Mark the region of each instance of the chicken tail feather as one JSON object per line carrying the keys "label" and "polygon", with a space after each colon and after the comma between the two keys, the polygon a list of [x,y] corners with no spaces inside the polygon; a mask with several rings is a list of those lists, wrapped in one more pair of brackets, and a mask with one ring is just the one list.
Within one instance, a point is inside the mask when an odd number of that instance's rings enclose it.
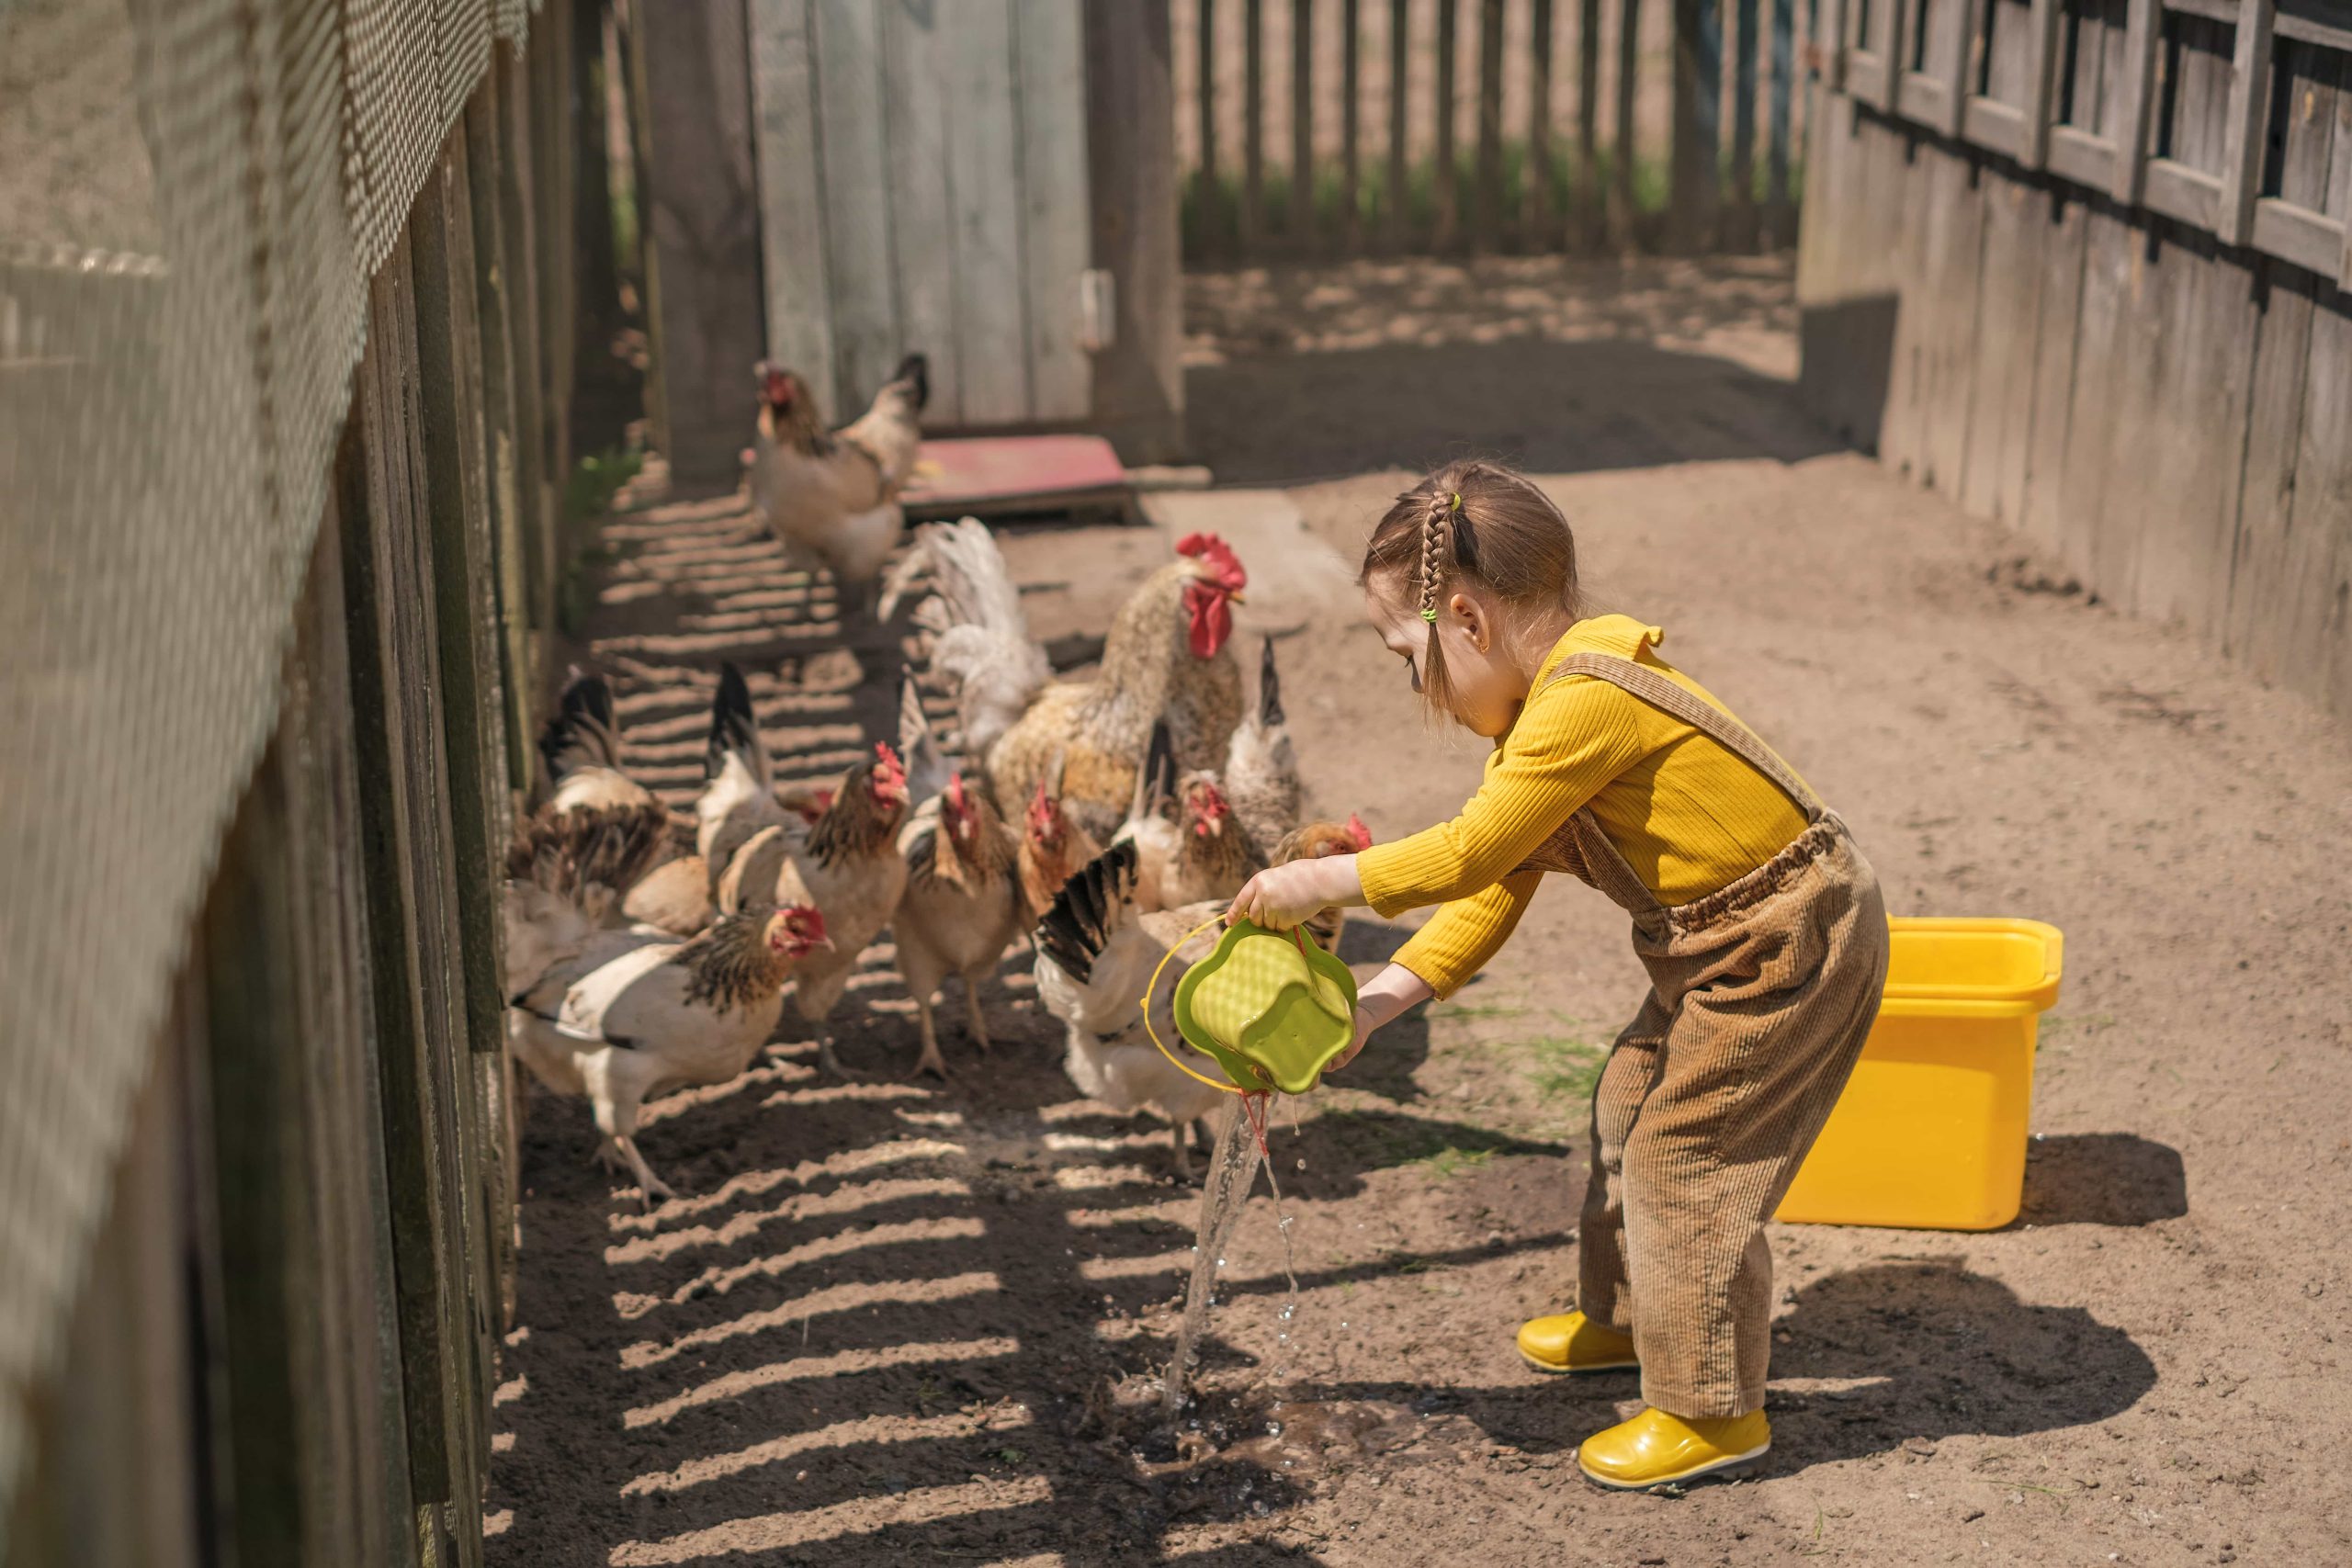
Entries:
{"label": "chicken tail feather", "polygon": [[928,360],[924,354],[919,352],[907,355],[893,372],[892,382],[907,384],[913,410],[921,412],[927,405],[929,396]]}
{"label": "chicken tail feather", "polygon": [[1042,953],[1082,985],[1091,978],[1093,964],[1132,905],[1136,868],[1136,850],[1131,841],[1117,844],[1070,876],[1035,928],[1033,940]]}
{"label": "chicken tail feather", "polygon": [[719,777],[730,754],[741,759],[761,786],[772,786],[772,772],[747,683],[741,671],[732,661],[722,664],[718,686],[714,699],[706,757],[705,783]]}
{"label": "chicken tail feather", "polygon": [[598,766],[620,770],[620,734],[612,690],[604,676],[575,671],[561,695],[558,712],[548,719],[537,742],[550,778],[559,781],[582,767]]}
{"label": "chicken tail feather", "polygon": [[1285,716],[1282,702],[1278,670],[1273,637],[1270,635],[1263,639],[1261,658],[1259,699],[1259,716],[1261,726],[1270,730],[1285,723]]}

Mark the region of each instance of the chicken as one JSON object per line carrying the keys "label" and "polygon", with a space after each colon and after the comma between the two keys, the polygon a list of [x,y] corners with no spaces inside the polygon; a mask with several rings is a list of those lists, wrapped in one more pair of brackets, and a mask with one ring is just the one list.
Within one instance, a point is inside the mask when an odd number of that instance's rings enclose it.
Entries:
{"label": "chicken", "polygon": [[723,869],[735,852],[758,829],[785,821],[788,813],[775,794],[765,753],[756,746],[756,717],[743,674],[732,662],[723,664],[714,700],[706,752],[704,783],[695,803],[695,828],[691,850],[653,869],[630,890],[623,908],[630,919],[681,936],[691,936],[709,925],[716,916],[714,864]]}
{"label": "chicken", "polygon": [[[817,1036],[821,1067],[837,1077],[848,1077],[838,1061],[828,1020],[854,971],[860,953],[889,921],[906,887],[907,867],[898,850],[898,834],[907,816],[909,798],[904,767],[888,744],[876,744],[874,757],[849,771],[835,796],[812,823],[796,814],[751,836],[720,874],[716,900],[722,914],[767,906],[808,905],[822,911],[835,947],[802,964],[795,976],[793,1010]],[[749,743],[761,745],[754,730]]]}
{"label": "chicken", "polygon": [[509,1008],[509,1036],[516,1055],[548,1089],[590,1098],[601,1137],[596,1156],[610,1167],[617,1159],[635,1176],[644,1203],[675,1194],[647,1165],[634,1140],[639,1110],[647,1099],[678,1086],[725,1083],[743,1072],[777,1024],[785,985],[797,964],[830,947],[823,918],[814,908],[792,906],[731,915],[684,942],[638,930],[603,932],[571,959],[548,968]]}
{"label": "chicken", "polygon": [[574,671],[560,698],[558,713],[546,722],[538,744],[554,792],[550,808],[558,813],[577,807],[629,807],[653,803],[653,795],[622,769],[622,739],[611,688],[602,676]]}
{"label": "chicken", "polygon": [[762,400],[747,472],[750,498],[770,531],[797,561],[823,567],[834,578],[844,613],[863,613],[883,568],[905,531],[899,493],[915,469],[921,441],[919,416],[928,398],[927,360],[917,353],[904,359],[865,414],[838,432],[828,432],[806,382],[796,373],[763,361],[756,368]]}
{"label": "chicken", "polygon": [[560,811],[550,805],[517,825],[508,851],[502,897],[505,994],[511,997],[527,988],[550,967],[576,956],[595,934],[617,925],[624,897],[669,846],[670,826],[665,809],[650,800],[634,805],[581,806]]}
{"label": "chicken", "polygon": [[[929,524],[915,530],[916,543],[895,570],[879,614],[887,621],[899,596],[922,568],[930,571],[933,593],[917,611],[917,625],[931,634],[930,672],[954,694],[957,710],[956,747],[968,758],[982,759],[1053,679],[1045,650],[1031,638],[1015,584],[988,527],[968,516],[955,525]],[[998,804],[1009,812],[1013,802],[1000,795]]]}
{"label": "chicken", "polygon": [[1017,854],[1018,874],[1023,896],[1024,926],[1034,925],[1044,914],[1069,878],[1101,852],[1101,846],[1064,811],[1060,799],[1061,761],[1059,758],[1040,780],[1025,810]]}
{"label": "chicken", "polygon": [[1164,725],[1156,725],[1129,815],[1113,842],[1134,842],[1137,852],[1137,907],[1148,911],[1233,896],[1255,871],[1266,863],[1238,827],[1231,824],[1231,810],[1216,775],[1200,771],[1175,781],[1171,741]]}
{"label": "chicken", "polygon": [[978,990],[1023,930],[1022,893],[1018,877],[1018,836],[979,789],[967,786],[961,771],[947,770],[928,726],[911,678],[902,687],[900,741],[907,760],[910,793],[920,801],[898,836],[898,848],[907,868],[905,888],[893,920],[899,971],[916,1001],[922,1052],[914,1071],[947,1076],[934,1029],[933,999],[948,974],[961,976],[971,1033],[984,1055],[990,1047]]}
{"label": "chicken", "polygon": [[[1360,852],[1372,847],[1372,835],[1358,815],[1351,814],[1344,823],[1322,819],[1300,826],[1277,842],[1268,863],[1280,864],[1292,861]],[[1329,908],[1305,923],[1306,931],[1328,951],[1338,954],[1344,921],[1344,908]]]}
{"label": "chicken", "polygon": [[1295,748],[1286,726],[1272,637],[1262,643],[1257,708],[1233,731],[1219,784],[1240,835],[1247,842],[1259,865],[1271,863],[1276,845],[1297,826],[1304,798]]}
{"label": "chicken", "polygon": [[[1181,1072],[1150,1043],[1141,1018],[1144,991],[1171,946],[1178,950],[1174,971],[1206,955],[1218,938],[1215,929],[1186,938],[1186,933],[1221,912],[1222,905],[1211,903],[1158,911],[1142,911],[1136,902],[1136,854],[1133,842],[1116,844],[1073,876],[1035,931],[1039,1000],[1068,1027],[1064,1069],[1080,1093],[1123,1113],[1150,1106],[1172,1124],[1173,1158],[1180,1175],[1191,1175],[1186,1129],[1208,1115],[1226,1091]],[[1172,1019],[1172,983],[1164,982],[1151,998],[1153,1026],[1164,1043],[1206,1078],[1226,1081],[1214,1061],[1182,1044]]]}
{"label": "chicken", "polygon": [[[1232,606],[1247,578],[1233,552],[1214,535],[1193,534],[1178,542],[1179,559],[1153,572],[1120,609],[1108,633],[1099,668],[1091,682],[1044,683],[1034,690],[1009,728],[979,746],[1017,690],[991,691],[986,706],[989,722],[967,721],[966,755],[983,756],[992,796],[1007,811],[1030,798],[1038,780],[1060,760],[1064,807],[1086,831],[1101,840],[1114,832],[1127,809],[1154,722],[1168,723],[1178,766],[1186,771],[1221,766],[1241,714],[1239,671],[1227,645]],[[1014,626],[991,626],[985,636],[989,646],[1006,649],[1025,633]],[[1023,669],[1034,676],[1037,660],[1019,665],[1010,655],[989,662],[993,672]],[[940,600],[952,623],[955,606]],[[939,636],[946,644],[956,622]],[[959,709],[972,710],[959,691]]]}

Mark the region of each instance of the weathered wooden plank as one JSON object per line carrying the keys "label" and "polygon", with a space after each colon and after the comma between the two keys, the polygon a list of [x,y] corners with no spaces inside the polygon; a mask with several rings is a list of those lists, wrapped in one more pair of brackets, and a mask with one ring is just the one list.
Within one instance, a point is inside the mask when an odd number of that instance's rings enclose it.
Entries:
{"label": "weathered wooden plank", "polygon": [[1926,274],[1929,309],[1922,395],[1921,479],[1932,488],[1956,498],[1961,489],[1971,435],[1970,419],[1979,330],[1984,209],[1969,156],[1939,146],[1922,145],[1932,194]]}
{"label": "weathered wooden plank", "polygon": [[1386,152],[1386,204],[1384,225],[1385,244],[1392,251],[1404,249],[1408,232],[1408,94],[1411,10],[1408,0],[1391,0],[1389,24],[1388,132]]}
{"label": "weathered wooden plank", "polygon": [[1720,0],[1675,0],[1675,25],[1668,245],[1677,252],[1693,252],[1714,245],[1721,232],[1720,129],[1723,51]]}
{"label": "weathered wooden plank", "polygon": [[1601,0],[1579,0],[1577,32],[1577,170],[1573,197],[1576,241],[1582,248],[1596,249],[1602,243],[1607,223],[1607,203],[1602,186],[1600,128]]}
{"label": "weathered wooden plank", "polygon": [[1177,164],[1175,156],[1173,45],[1170,0],[1098,0],[1085,6],[1089,132],[1094,260],[1112,273],[1116,314],[1113,342],[1092,356],[1092,427],[1108,438],[1128,466],[1172,461],[1184,454],[1184,383],[1182,365],[1182,257],[1178,226]]}
{"label": "weathered wooden plank", "polygon": [[1530,67],[1526,135],[1527,153],[1524,203],[1520,218],[1523,243],[1532,250],[1547,250],[1556,245],[1560,206],[1555,199],[1556,156],[1555,145],[1554,63],[1555,52],[1553,0],[1534,0],[1531,24]]}
{"label": "weathered wooden plank", "polygon": [[2067,536],[2066,512],[2078,350],[2082,342],[2081,311],[2086,276],[2089,202],[2070,193],[2051,199],[2040,244],[2041,260],[2041,314],[2034,344],[2031,426],[2026,446],[2026,469],[2019,512],[2025,532],[2046,549],[2063,555]]}
{"label": "weathered wooden plank", "polygon": [[[503,47],[492,51],[503,152],[499,167],[497,197],[507,265],[508,307],[504,319],[512,346],[516,484],[528,613],[530,676],[523,696],[536,707],[552,699],[553,670],[543,651],[554,627],[557,579],[559,510],[544,428],[543,357],[540,351],[539,247],[534,226],[535,195],[529,78],[523,62]],[[515,778],[527,783],[537,763],[535,749]]]}
{"label": "weathered wooden plank", "polygon": [[2352,628],[2346,607],[2352,604],[2352,310],[2340,291],[2320,295],[2312,310],[2309,362],[2286,546],[2288,592],[2277,608],[2282,635],[2277,663],[2283,682],[2340,710],[2352,696],[2352,651],[2346,646]]}
{"label": "weathered wooden plank", "polygon": [[[931,396],[924,418],[938,428],[951,428],[965,423],[956,316],[954,216],[949,187],[951,127],[941,86],[947,68],[937,6],[893,2],[883,6],[882,67],[888,165],[889,224],[899,318],[898,349],[927,355]],[[1213,157],[1213,119],[1204,118],[1204,157]],[[1215,189],[1213,165],[1204,162],[1200,178],[1204,195]],[[1204,222],[1213,221],[1206,205],[1200,209]]]}
{"label": "weathered wooden plank", "polygon": [[2114,349],[2126,305],[2134,235],[2121,215],[2092,204],[2086,211],[2081,283],[2075,317],[2074,353],[2063,471],[2054,476],[2058,488],[2058,547],[2064,559],[2096,588],[2098,581],[2094,553],[2098,540],[2104,485],[2109,471],[2119,362]]}
{"label": "weathered wooden plank", "polygon": [[1733,68],[1730,175],[1731,192],[1724,226],[1724,243],[1730,248],[1742,251],[1755,249],[1759,235],[1755,172],[1759,7],[1757,0],[1736,0],[1735,38],[1730,47]]}
{"label": "weathered wooden plank", "polygon": [[528,635],[529,622],[517,446],[511,277],[500,203],[504,154],[500,137],[499,84],[495,73],[487,77],[468,107],[463,123],[469,173],[468,181],[475,263],[473,282],[481,372],[483,444],[482,463],[490,507],[499,688],[503,701],[504,771],[510,791],[527,788],[535,761],[530,740],[534,716]]}
{"label": "weathered wooden plank", "polygon": [[2260,680],[2281,681],[2296,645],[2289,606],[2298,592],[2298,573],[2308,570],[2310,553],[2294,529],[2297,473],[2310,372],[2312,323],[2318,293],[2325,287],[2297,269],[2267,262],[2258,265],[2256,300],[2261,319],[2254,347],[2245,447],[2222,645]]}
{"label": "weathered wooden plank", "polygon": [[1292,0],[1290,121],[1291,148],[1286,239],[1295,247],[1312,248],[1315,242],[1315,186],[1316,182],[1314,0]]}
{"label": "weathered wooden plank", "polygon": [[[651,166],[645,180],[651,310],[659,324],[660,384],[673,478],[695,485],[735,482],[753,407],[743,354],[749,326],[762,308],[762,228],[806,221],[815,207],[768,209],[754,168],[750,53],[742,0],[679,0],[662,8],[661,26],[641,28]],[[786,310],[805,278],[779,275],[770,283],[768,297]],[[825,387],[824,358],[794,357],[815,386]],[[771,259],[791,256],[789,239],[777,234]]]}
{"label": "weathered wooden plank", "polygon": [[804,373],[841,421],[860,413],[902,356],[903,335],[898,320],[891,228],[890,166],[885,145],[885,88],[880,6],[872,0],[814,0],[812,10],[818,140],[833,351],[831,367],[804,367]]}
{"label": "weathered wooden plank", "polygon": [[1340,242],[1344,252],[1351,255],[1361,251],[1363,240],[1361,204],[1361,90],[1362,22],[1358,0],[1341,0],[1340,180],[1340,199],[1341,225]]}
{"label": "weathered wooden plank", "polygon": [[[1211,254],[1220,254],[1231,240],[1218,159],[1216,68],[1219,60],[1216,33],[1216,0],[1198,0],[1195,6],[1196,113],[1199,128],[1198,209],[1204,245]],[[927,20],[935,13],[924,12]]]}
{"label": "weathered wooden plank", "polygon": [[1794,0],[1771,0],[1767,142],[1767,185],[1764,213],[1766,242],[1776,248],[1794,243],[1792,162],[1795,30]]}
{"label": "weathered wooden plank", "polygon": [[1925,462],[1927,411],[1930,381],[1929,352],[1936,305],[1928,296],[1927,276],[1931,262],[1932,231],[1936,221],[1930,174],[1932,152],[1917,136],[1905,132],[1900,141],[1900,167],[1889,195],[1900,217],[1893,239],[1892,254],[1899,304],[1880,446],[1881,459],[1898,471],[1919,477]]}
{"label": "weathered wooden plank", "polygon": [[749,0],[751,100],[758,153],[756,167],[767,355],[797,370],[815,386],[832,388],[831,368],[836,360],[817,106],[817,72],[811,0]]}
{"label": "weathered wooden plank", "polygon": [[1091,366],[1081,336],[1080,289],[1093,250],[1089,194],[1087,108],[1083,22],[1080,0],[1033,1],[1012,11],[1017,66],[1013,95],[1019,120],[1030,401],[1025,421],[1082,421],[1091,409]]}
{"label": "weathered wooden plank", "polygon": [[1260,241],[1264,214],[1263,174],[1265,107],[1264,98],[1262,0],[1244,0],[1243,13],[1244,81],[1243,107],[1243,188],[1237,227],[1238,243],[1243,251],[1254,253]]}
{"label": "weathered wooden plank", "polygon": [[1473,215],[1475,243],[1480,248],[1494,248],[1504,233],[1502,141],[1504,0],[1479,0],[1479,53],[1476,111],[1476,135]]}
{"label": "weathered wooden plank", "polygon": [[2150,133],[2156,85],[2155,64],[2160,39],[2161,0],[2130,0],[2117,99],[2117,110],[2109,130],[2117,154],[2111,193],[2119,202],[2135,206],[2141,199],[2150,146]]}
{"label": "weathered wooden plank", "polygon": [[1456,144],[1457,48],[1459,34],[1457,0],[1437,0],[1437,34],[1433,91],[1435,124],[1434,215],[1430,248],[1442,253],[1456,247],[1462,231]]}
{"label": "weathered wooden plank", "polygon": [[2058,111],[2056,93],[2061,56],[2059,29],[2064,17],[2060,0],[2031,0],[2020,103],[2024,113],[2025,136],[2018,157],[2027,168],[2040,170],[2046,163],[2051,125]]}
{"label": "weathered wooden plank", "polygon": [[2036,243],[2042,233],[2035,210],[2036,192],[1997,171],[1986,171],[1976,197],[1984,208],[1978,340],[1967,415],[1968,440],[1957,488],[1958,502],[1968,511],[2016,525],[2018,521],[2004,483],[2011,470],[2023,468],[2022,459],[2013,460],[2011,442],[2023,434],[2026,422],[2012,415],[2022,405],[2030,410],[2033,381],[2030,374],[2041,271]]}
{"label": "weathered wooden plank", "polygon": [[[568,260],[568,237],[576,231],[577,182],[570,62],[573,16],[570,6],[546,6],[532,26],[528,54],[527,113],[537,275],[534,292],[538,308],[541,428],[560,567],[568,564],[577,541],[564,536],[560,499],[573,471],[571,418],[576,368],[571,324],[576,315],[576,285]],[[650,236],[656,216],[649,198],[639,208],[647,232],[648,328],[652,343],[648,394],[650,420],[660,433],[663,451],[676,454],[667,393],[673,376],[669,341],[651,295],[658,280]],[[650,145],[652,113],[646,51],[640,47],[632,61],[632,99]],[[640,197],[654,167],[650,156],[639,164]],[[632,40],[642,39],[648,29],[633,28]],[[740,39],[734,59],[742,58]]]}
{"label": "weathered wooden plank", "polygon": [[1632,243],[1638,233],[1640,220],[1635,186],[1635,172],[1639,158],[1636,109],[1639,91],[1640,31],[1643,0],[1617,0],[1617,68],[1614,93],[1609,237],[1619,247]]}
{"label": "weathered wooden plank", "polygon": [[454,1350],[446,1310],[443,1178],[428,1063],[435,1037],[447,1051],[449,1010],[427,995],[420,955],[420,915],[413,849],[417,833],[408,733],[425,720],[409,712],[410,691],[401,673],[404,648],[424,638],[400,587],[407,549],[394,544],[411,525],[412,438],[396,346],[414,333],[407,310],[409,258],[403,234],[370,288],[368,348],[362,358],[354,425],[336,471],[351,635],[350,660],[368,908],[369,970],[380,1071],[390,1221],[393,1242],[411,1486],[420,1506],[447,1501],[452,1491],[453,1380],[447,1364]]}
{"label": "weathered wooden plank", "polygon": [[1019,142],[1012,101],[1011,0],[964,0],[937,11],[947,69],[943,95],[949,126],[950,187],[955,211],[957,355],[965,420],[969,423],[1012,423],[1025,420],[1031,401],[1027,361],[1027,304],[1021,258],[1022,209],[1017,164]]}
{"label": "weathered wooden plank", "polygon": [[2224,141],[2221,153],[2223,175],[2217,235],[2224,244],[2245,245],[2250,234],[2254,202],[2261,193],[2267,148],[2262,130],[2267,121],[2273,58],[2272,27],[2276,15],[2275,0],[2245,0],[2233,44]]}

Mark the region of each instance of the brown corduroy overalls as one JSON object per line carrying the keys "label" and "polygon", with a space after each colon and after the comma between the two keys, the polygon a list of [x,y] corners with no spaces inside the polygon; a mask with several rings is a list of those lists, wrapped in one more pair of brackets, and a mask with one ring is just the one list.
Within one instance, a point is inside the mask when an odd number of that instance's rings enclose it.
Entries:
{"label": "brown corduroy overalls", "polygon": [[1826,1119],[1856,1061],[1881,1004],[1890,933],[1875,874],[1843,825],[1758,738],[1725,713],[1651,668],[1610,654],[1582,653],[1565,660],[1549,679],[1582,674],[1605,680],[1692,726],[1758,769],[1802,807],[1810,826],[1769,862],[1706,897],[1671,908],[1658,903],[1586,808],[1575,813],[1520,867],[1576,874],[1628,910],[1652,990],[1607,1057],[1593,1100],[1592,1168],[1580,1224],[1579,1308],[1592,1320],[1634,1336],[1645,1403],[1685,1418],[1740,1416],[1763,1404],[1770,1348],[1770,1259],[1764,1228]]}

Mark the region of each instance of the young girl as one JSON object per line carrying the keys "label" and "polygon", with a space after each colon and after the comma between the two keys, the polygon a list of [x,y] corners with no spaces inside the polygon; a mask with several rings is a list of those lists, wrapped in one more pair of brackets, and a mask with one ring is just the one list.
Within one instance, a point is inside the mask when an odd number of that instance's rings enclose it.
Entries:
{"label": "young girl", "polygon": [[1579,619],[1574,546],[1566,517],[1534,484],[1496,465],[1473,462],[1444,467],[1397,500],[1370,537],[1361,577],[1371,617],[1430,706],[1496,743],[1480,789],[1453,820],[1359,854],[1294,863],[1258,874],[1237,897],[1232,912],[1280,930],[1331,906],[1369,905],[1386,917],[1429,903],[1443,906],[1361,992],[1355,1044],[1410,1006],[1463,986],[1507,940],[1544,871],[1573,874],[1626,909],[1651,989],[1608,1056],[1593,1099],[1591,1169],[1581,1217],[1577,1310],[1526,1322],[1517,1343],[1538,1370],[1576,1374],[1639,1367],[1646,1410],[1580,1445],[1579,1467],[1601,1485],[1635,1489],[1732,1471],[1766,1451],[1770,1263],[1764,1228],[1847,1079],[1878,1009],[1890,937],[1875,876],[1843,824],[1768,747],[1657,651],[1663,632],[1620,615]]}

